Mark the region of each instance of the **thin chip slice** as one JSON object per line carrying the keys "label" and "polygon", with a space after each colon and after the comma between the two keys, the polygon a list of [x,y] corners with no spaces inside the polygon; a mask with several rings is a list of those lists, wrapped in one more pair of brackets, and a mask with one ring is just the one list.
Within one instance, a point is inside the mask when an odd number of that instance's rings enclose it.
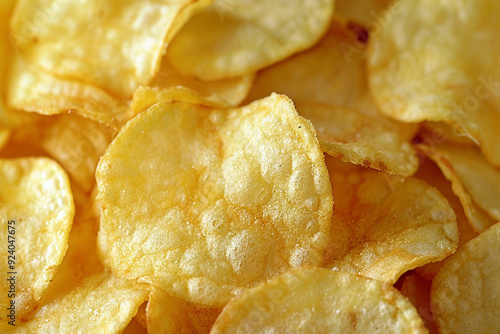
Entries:
{"label": "thin chip slice", "polygon": [[456,250],[458,242],[458,232],[455,214],[445,198],[434,188],[414,177],[403,178],[346,164],[328,157],[327,165],[330,172],[334,198],[336,202],[332,221],[330,245],[325,253],[325,266],[336,271],[346,271],[381,280],[393,284],[405,272],[428,263],[442,260]]}
{"label": "thin chip slice", "polygon": [[500,26],[500,2],[488,0],[473,1],[465,0],[404,0],[396,2],[399,7],[388,18],[387,22],[371,40],[369,58],[370,88],[381,110],[387,115],[406,122],[435,121],[442,121],[450,124],[459,131],[467,133],[479,143],[484,154],[494,164],[500,167],[500,146],[497,141],[500,124],[500,84],[500,37],[498,33]]}
{"label": "thin chip slice", "polygon": [[[22,159],[0,159],[0,219],[1,223],[0,238],[6,245],[0,249],[0,255],[5,259],[0,266],[1,270],[10,280],[4,279],[0,285],[0,307],[5,310],[9,307],[14,299],[16,316],[20,317],[36,306],[36,302],[42,297],[62,260],[68,245],[68,240],[74,213],[74,206],[68,177],[62,168],[55,162],[47,158],[26,158]],[[1,323],[7,323],[7,315],[5,311],[0,316]]]}
{"label": "thin chip slice", "polygon": [[163,289],[168,293],[196,304],[219,308],[241,290],[258,284],[291,268],[319,264],[327,242],[332,210],[331,188],[323,156],[312,125],[298,115],[290,99],[282,95],[274,95],[238,109],[220,110],[179,102],[160,102],[131,120],[117,136],[101,159],[96,174],[100,201],[103,207],[98,243],[112,271],[122,276],[150,283]]}
{"label": "thin chip slice", "polygon": [[95,187],[95,171],[99,159],[106,149],[113,137],[113,130],[103,125],[76,115],[61,115],[56,117],[52,117],[46,127],[43,128],[43,139],[40,146],[62,165],[68,173],[82,189],[88,193]]}
{"label": "thin chip slice", "polygon": [[147,319],[147,328],[149,333],[171,333],[202,334],[209,333],[211,328],[221,311],[220,309],[214,308],[209,308],[197,307],[178,298],[172,296],[157,288],[153,288],[148,301],[146,313]]}
{"label": "thin chip slice", "polygon": [[224,333],[417,333],[427,333],[424,324],[412,304],[396,289],[386,283],[347,273],[337,273],[322,269],[299,269],[283,275],[244,293],[239,297],[233,299],[223,310],[212,329],[211,334]]}
{"label": "thin chip slice", "polygon": [[380,113],[370,95],[367,88],[364,53],[346,54],[344,50],[355,38],[353,33],[340,26],[339,22],[333,22],[326,36],[313,48],[290,58],[259,73],[247,101],[266,96],[274,91],[291,97],[301,115],[311,120],[318,133],[318,137],[324,150],[329,154],[345,161],[403,176],[413,175],[418,167],[418,157],[409,142],[415,134],[418,127],[393,121]]}
{"label": "thin chip slice", "polygon": [[[424,159],[423,162],[415,176],[425,181],[429,184],[434,187],[446,198],[456,215],[459,234],[458,246],[460,246],[474,238],[479,234],[472,229],[459,198],[454,193],[451,184],[444,176],[437,165],[429,159]],[[441,261],[431,263],[415,269],[421,277],[431,280],[433,279],[442,265],[447,260],[445,259]]]}
{"label": "thin chip slice", "polygon": [[500,198],[500,170],[489,163],[477,148],[456,146],[450,144],[444,143],[433,147],[423,145],[419,146],[424,152],[428,156],[437,163],[444,175],[451,181],[454,193],[459,197],[472,228],[478,233],[482,232],[499,220],[500,220],[500,204],[497,199]]}
{"label": "thin chip slice", "polygon": [[121,333],[136,314],[138,308],[148,297],[148,288],[135,282],[117,278],[106,272],[93,275],[87,278],[75,289],[58,301],[45,305],[20,323],[16,323],[16,333]]}
{"label": "thin chip slice", "polygon": [[168,57],[163,57],[160,70],[153,79],[149,86],[161,88],[167,88],[181,86],[191,89],[195,91],[202,96],[213,100],[220,101],[221,104],[229,106],[238,106],[245,98],[248,94],[252,86],[254,75],[250,74],[232,78],[213,81],[204,81],[196,78],[183,75],[171,65]]}
{"label": "thin chip slice", "polygon": [[120,97],[129,97],[138,86],[147,84],[158,70],[166,44],[192,13],[208,4],[210,0],[167,0],[163,1],[145,0],[131,0],[126,2],[119,0],[101,1],[97,0],[85,1],[60,0],[56,1],[34,0],[19,0],[11,21],[12,36],[18,48],[27,56],[29,62],[44,69],[49,73],[68,80],[74,79],[95,85]]}
{"label": "thin chip slice", "polygon": [[500,332],[500,278],[500,262],[499,258],[500,250],[500,223],[498,223],[459,249],[443,266],[433,282],[431,292],[431,301],[432,311],[437,321],[440,333],[496,333]]}
{"label": "thin chip slice", "polygon": [[173,65],[183,74],[196,77],[205,80],[216,80],[250,74],[269,65],[277,62],[314,45],[326,30],[333,12],[334,0],[297,1],[291,2],[283,0],[268,1],[264,0],[247,0],[237,1],[215,0],[213,4],[196,15],[189,21],[172,41],[167,49],[167,56]]}
{"label": "thin chip slice", "polygon": [[73,112],[108,126],[118,129],[133,116],[125,100],[119,99],[94,85],[85,83],[77,80],[63,79],[50,74],[28,63],[22,55],[16,54],[13,58],[8,80],[9,87],[7,99],[9,107],[30,112],[34,112],[44,115],[52,115]]}

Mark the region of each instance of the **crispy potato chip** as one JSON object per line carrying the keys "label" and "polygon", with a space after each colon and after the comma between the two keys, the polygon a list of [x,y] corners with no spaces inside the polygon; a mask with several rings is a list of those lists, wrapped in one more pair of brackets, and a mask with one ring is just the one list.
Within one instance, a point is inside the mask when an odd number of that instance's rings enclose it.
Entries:
{"label": "crispy potato chip", "polygon": [[[450,183],[443,175],[437,166],[429,159],[425,159],[416,174],[418,178],[422,179],[432,186],[438,189],[441,194],[446,198],[456,215],[459,234],[458,246],[460,246],[474,238],[478,235],[472,228],[465,213],[464,209],[458,197],[454,193]],[[435,277],[442,264],[446,259],[439,262],[430,263],[421,267],[415,269],[422,277],[431,280]]]}
{"label": "crispy potato chip", "polygon": [[148,298],[148,289],[143,285],[130,281],[115,277],[105,272],[88,277],[75,289],[58,301],[43,306],[20,324],[16,324],[16,329],[20,333],[121,333],[135,315],[139,306]]}
{"label": "crispy potato chip", "polygon": [[292,3],[282,0],[267,1],[263,0],[253,1],[245,0],[239,1],[215,0],[213,4],[196,15],[189,21],[172,41],[167,49],[167,55],[173,66],[185,75],[193,76],[205,80],[216,80],[250,74],[269,65],[277,62],[295,53],[311,47],[323,35],[327,28],[333,12],[334,0],[296,1]]}
{"label": "crispy potato chip", "polygon": [[337,0],[336,3],[335,14],[348,22],[354,22],[363,25],[366,30],[372,30],[385,19],[386,14],[385,11],[389,5],[394,1],[392,0]]}
{"label": "crispy potato chip", "polygon": [[500,125],[500,82],[500,37],[498,33],[500,26],[500,2],[488,0],[473,1],[463,0],[404,0],[397,2],[398,8],[388,18],[385,25],[371,39],[369,58],[370,87],[379,106],[385,114],[405,122],[442,121],[450,124],[458,130],[467,133],[479,143],[483,152],[492,163],[500,167],[500,146],[497,139]]}
{"label": "crispy potato chip", "polygon": [[[35,306],[36,301],[40,299],[46,290],[49,283],[62,260],[68,245],[68,240],[74,213],[74,206],[68,177],[61,167],[55,162],[46,158],[27,158],[23,159],[0,159],[0,217],[2,226],[0,232],[0,239],[5,243],[5,247],[1,247],[0,254],[5,261],[2,261],[1,270],[9,279],[3,279],[0,285],[0,307],[5,311],[14,300],[15,306],[15,313],[19,318]],[[13,313],[1,312],[0,317],[0,322],[7,323],[7,316]]]}
{"label": "crispy potato chip", "polygon": [[396,289],[386,283],[347,273],[332,272],[324,269],[315,268],[313,269],[299,269],[277,277],[271,281],[248,291],[228,303],[217,320],[211,332],[213,334],[224,333],[341,333],[427,333],[425,327],[413,305]]}
{"label": "crispy potato chip", "polygon": [[479,233],[485,230],[500,219],[500,204],[497,199],[500,198],[500,171],[488,162],[476,148],[456,146],[444,143],[433,147],[421,145],[420,147],[426,155],[436,162],[446,177],[451,181],[454,193],[459,197],[471,225],[474,230]]}
{"label": "crispy potato chip", "polygon": [[8,96],[8,106],[29,112],[34,112],[44,115],[54,115],[73,111],[82,116],[114,128],[118,129],[133,116],[125,100],[116,98],[96,86],[76,80],[58,78],[28,63],[21,55],[18,54],[14,57],[8,80],[9,87]]}
{"label": "crispy potato chip", "polygon": [[415,177],[403,178],[346,164],[328,157],[327,162],[333,188],[333,195],[336,201],[332,221],[330,243],[325,254],[325,266],[336,271],[350,272],[385,281],[391,284],[395,283],[401,274],[416,267],[443,259],[454,252],[458,243],[458,232],[455,214],[446,200],[437,190]]}
{"label": "crispy potato chip", "polygon": [[204,81],[196,78],[183,75],[173,67],[167,57],[163,57],[160,70],[156,75],[150,85],[151,87],[166,88],[181,86],[194,90],[202,96],[212,100],[220,101],[221,104],[229,106],[237,106],[243,101],[248,94],[252,86],[254,75],[250,74],[238,77],[213,81]]}
{"label": "crispy potato chip", "polygon": [[430,302],[431,281],[422,277],[417,273],[413,272],[404,278],[400,291],[415,307],[420,316],[431,333],[437,333],[436,323],[431,311]]}
{"label": "crispy potato chip", "polygon": [[101,159],[96,174],[100,200],[103,210],[98,242],[111,270],[119,275],[152,284],[175,296],[196,304],[211,307],[221,307],[234,295],[289,269],[309,264],[318,266],[327,243],[332,211],[331,188],[323,156],[311,124],[297,115],[292,102],[285,95],[274,95],[241,108],[228,110],[212,109],[182,102],[160,102],[131,120],[117,136]]}
{"label": "crispy potato chip", "polygon": [[178,298],[172,296],[157,288],[153,288],[148,301],[146,313],[147,317],[147,328],[149,333],[187,333],[192,334],[201,333],[209,333],[211,328],[221,311],[220,309],[214,308],[209,308],[197,307]]}
{"label": "crispy potato chip", "polygon": [[11,24],[12,37],[18,47],[27,57],[30,62],[59,77],[70,80],[78,80],[95,85],[120,97],[131,96],[137,86],[147,84],[158,70],[166,44],[192,13],[208,4],[210,0],[172,0],[168,1],[132,0],[124,2],[120,0],[104,1],[93,0],[87,1],[60,0],[56,1],[34,0],[20,0],[12,17]]}
{"label": "crispy potato chip", "polygon": [[433,282],[431,292],[431,301],[432,311],[436,319],[440,333],[498,333],[500,329],[500,277],[500,262],[498,258],[500,253],[500,224],[498,223],[460,248],[443,266]]}
{"label": "crispy potato chip", "polygon": [[51,118],[51,122],[43,130],[44,136],[41,145],[49,154],[61,164],[72,178],[88,193],[95,187],[95,171],[99,159],[106,149],[111,141],[113,136],[113,131],[109,128],[103,125],[76,115],[59,115],[61,116]]}
{"label": "crispy potato chip", "polygon": [[414,125],[402,124],[387,118],[379,112],[367,89],[366,74],[363,54],[347,55],[343,52],[342,46],[351,43],[354,37],[351,33],[340,26],[337,22],[333,22],[326,36],[312,49],[292,57],[259,73],[247,101],[266,96],[274,91],[290,96],[295,103],[300,114],[313,122],[323,149],[329,154],[345,161],[403,176],[408,176],[416,172],[418,165],[418,159],[415,151],[409,143],[418,127]]}

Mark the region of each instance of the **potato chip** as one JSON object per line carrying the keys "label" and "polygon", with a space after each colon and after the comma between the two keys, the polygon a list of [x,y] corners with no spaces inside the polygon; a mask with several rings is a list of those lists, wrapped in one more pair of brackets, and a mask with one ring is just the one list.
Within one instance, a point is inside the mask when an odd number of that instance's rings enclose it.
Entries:
{"label": "potato chip", "polygon": [[500,203],[497,202],[500,195],[500,175],[500,171],[488,162],[476,148],[455,146],[444,143],[433,147],[423,146],[419,146],[428,156],[438,164],[446,178],[450,180],[455,194],[459,197],[471,225],[474,230],[479,233],[485,230],[500,219]]}
{"label": "potato chip", "polygon": [[308,48],[317,42],[326,30],[333,12],[333,0],[300,1],[290,2],[283,0],[266,1],[262,0],[255,1],[245,0],[238,1],[220,0],[215,0],[213,4],[196,15],[189,21],[172,41],[167,49],[167,55],[173,66],[185,75],[197,77],[204,80],[216,80],[250,74],[260,69],[284,59],[293,54]]}
{"label": "potato chip", "polygon": [[332,221],[330,244],[325,253],[325,266],[336,271],[350,272],[385,281],[391,284],[395,283],[401,274],[418,266],[441,260],[455,251],[458,241],[458,234],[456,216],[446,200],[437,190],[415,177],[403,178],[346,164],[327,157],[327,163],[333,187],[333,195],[336,201]]}
{"label": "potato chip", "polygon": [[468,146],[473,147],[477,145],[474,138],[470,137],[467,133],[463,133],[458,131],[448,124],[443,122],[423,122],[422,126],[419,132],[419,139],[426,145],[432,146],[446,142],[457,144],[461,146]]}
{"label": "potato chip", "polygon": [[[47,158],[26,158],[22,159],[0,159],[0,215],[2,227],[0,231],[0,240],[3,240],[5,247],[1,247],[0,254],[4,260],[0,266],[2,271],[8,279],[3,279],[0,285],[0,307],[4,310],[14,304],[14,313],[20,317],[34,307],[37,300],[41,298],[45,291],[57,268],[61,263],[66,250],[74,213],[74,206],[68,177],[61,167],[55,162]],[[7,323],[7,316],[13,314],[9,311],[0,313],[0,322]]]}
{"label": "potato chip", "polygon": [[51,122],[43,129],[44,136],[41,145],[49,154],[61,164],[72,178],[88,193],[95,187],[95,171],[99,158],[104,152],[111,141],[113,136],[113,131],[109,128],[103,125],[76,115],[59,115],[61,116],[51,118]]}
{"label": "potato chip", "polygon": [[183,75],[172,66],[168,58],[163,57],[160,70],[155,76],[150,86],[161,88],[167,88],[181,86],[191,89],[195,91],[202,96],[214,100],[218,101],[228,106],[237,106],[245,99],[252,86],[254,75],[250,74],[238,77],[213,81],[204,81],[196,78]]}
{"label": "potato chip", "polygon": [[494,164],[500,167],[500,147],[497,142],[497,135],[500,124],[500,91],[499,87],[500,69],[500,37],[497,32],[500,28],[500,2],[488,0],[473,1],[463,0],[426,0],[422,1],[410,0],[397,1],[397,10],[393,11],[383,27],[371,39],[369,58],[370,87],[379,106],[385,114],[405,122],[442,121],[450,124],[459,131],[467,133],[479,143],[484,154]]}
{"label": "potato chip", "polygon": [[197,307],[178,298],[169,295],[160,289],[153,287],[147,306],[147,328],[149,333],[187,333],[192,334],[201,333],[209,333],[211,328],[221,311],[220,309],[214,308],[209,308]]}
{"label": "potato chip", "polygon": [[282,95],[274,94],[242,108],[223,110],[179,102],[160,102],[136,117],[124,126],[101,159],[96,174],[100,200],[103,208],[98,244],[112,272],[124,277],[150,283],[177,297],[198,305],[221,307],[234,295],[289,269],[309,264],[318,266],[327,243],[332,211],[331,189],[323,155],[310,122],[299,117],[290,99]]}
{"label": "potato chip", "polygon": [[[478,235],[472,228],[465,213],[464,209],[458,197],[454,193],[450,183],[443,175],[437,166],[429,159],[425,159],[416,174],[418,178],[422,179],[435,188],[446,198],[456,215],[459,234],[458,246],[460,246],[474,238]],[[442,264],[446,259],[439,262],[430,263],[421,267],[415,269],[423,278],[431,280],[435,277]]]}
{"label": "potato chip", "polygon": [[34,0],[20,0],[12,17],[11,24],[12,37],[18,47],[27,57],[30,62],[59,77],[70,80],[78,80],[95,85],[120,97],[130,97],[137,86],[147,84],[159,69],[161,57],[169,40],[194,11],[207,5],[210,0],[173,0],[169,1],[133,0],[124,2],[120,0],[104,1],[93,0],[87,1],[60,0],[56,1]]}
{"label": "potato chip", "polygon": [[259,73],[249,97],[248,101],[265,96],[274,91],[290,96],[295,103],[300,114],[311,120],[318,133],[318,137],[323,148],[328,154],[349,162],[403,176],[408,176],[416,172],[419,163],[416,153],[409,143],[418,128],[414,125],[402,124],[389,119],[379,112],[367,89],[365,66],[363,53],[348,55],[343,51],[355,38],[352,33],[341,27],[338,22],[333,22],[326,36],[314,48],[292,57]]}
{"label": "potato chip", "polygon": [[413,305],[396,289],[386,283],[347,273],[332,272],[324,269],[315,268],[313,269],[299,269],[277,277],[271,281],[248,291],[230,301],[220,315],[210,333],[327,333],[427,333],[425,327]]}
{"label": "potato chip", "polygon": [[74,290],[56,302],[45,305],[20,324],[16,324],[16,331],[21,333],[121,333],[134,316],[138,308],[148,298],[148,289],[143,285],[115,277],[105,272],[88,277]]}
{"label": "potato chip", "polygon": [[436,319],[440,333],[498,333],[500,329],[500,278],[500,262],[498,258],[500,251],[500,224],[497,223],[483,233],[460,248],[443,266],[433,282],[431,292],[431,301],[432,311]]}
{"label": "potato chip", "polygon": [[8,105],[13,108],[30,112],[34,112],[44,115],[52,115],[70,112],[74,112],[82,116],[114,128],[118,129],[132,117],[131,113],[126,101],[113,96],[96,86],[76,80],[63,79],[50,74],[28,63],[21,55],[17,54],[13,59],[13,63],[9,75]]}

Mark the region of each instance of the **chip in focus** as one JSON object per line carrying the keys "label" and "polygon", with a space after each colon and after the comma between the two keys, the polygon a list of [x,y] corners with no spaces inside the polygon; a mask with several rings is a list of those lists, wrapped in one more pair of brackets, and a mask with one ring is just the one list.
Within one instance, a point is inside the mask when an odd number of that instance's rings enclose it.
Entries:
{"label": "chip in focus", "polygon": [[99,235],[99,246],[111,270],[120,276],[149,283],[164,289],[167,293],[195,304],[211,307],[221,307],[242,290],[254,286],[290,269],[306,265],[320,265],[326,245],[331,222],[332,206],[331,187],[323,155],[311,124],[298,115],[290,99],[282,95],[275,94],[241,108],[224,110],[182,102],[159,102],[124,126],[101,159],[96,174],[100,200],[103,210]]}

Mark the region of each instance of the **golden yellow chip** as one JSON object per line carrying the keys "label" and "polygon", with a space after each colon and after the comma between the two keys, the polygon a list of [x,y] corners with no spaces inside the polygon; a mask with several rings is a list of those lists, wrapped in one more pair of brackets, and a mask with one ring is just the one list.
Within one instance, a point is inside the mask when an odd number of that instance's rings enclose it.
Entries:
{"label": "golden yellow chip", "polygon": [[201,333],[209,333],[211,328],[221,311],[220,309],[214,308],[209,308],[197,307],[178,298],[169,295],[160,289],[153,288],[148,301],[146,313],[147,319],[147,328],[149,333],[188,333],[192,334]]}
{"label": "golden yellow chip", "polygon": [[[459,235],[458,245],[460,246],[474,238],[478,235],[472,228],[469,222],[459,198],[454,193],[452,189],[451,184],[444,176],[438,167],[429,159],[424,159],[418,171],[415,176],[422,179],[435,188],[446,198],[456,215]],[[416,268],[416,271],[423,277],[427,279],[432,280],[446,259],[442,260],[443,261],[430,263],[421,267]]]}
{"label": "golden yellow chip", "polygon": [[30,62],[59,77],[78,80],[95,85],[120,97],[131,96],[137,86],[147,84],[158,70],[166,44],[192,12],[207,5],[210,0],[171,0],[167,1],[141,0],[122,1],[118,0],[102,1],[94,0],[79,2],[68,0],[49,1],[41,0],[20,0],[12,17],[11,24],[12,37],[18,47]]}
{"label": "golden yellow chip", "polygon": [[168,293],[193,303],[213,307],[220,307],[243,289],[254,286],[291,268],[320,264],[327,243],[332,211],[331,188],[323,155],[311,124],[298,115],[290,99],[282,95],[274,95],[237,109],[219,110],[181,102],[160,102],[136,117],[124,126],[101,159],[96,174],[100,200],[103,210],[99,235],[99,245],[112,271],[121,276],[149,283],[162,288]]}
{"label": "golden yellow chip", "polygon": [[76,115],[61,115],[56,117],[52,117],[49,124],[43,129],[43,139],[41,143],[41,147],[62,165],[68,173],[85,192],[89,193],[95,187],[95,171],[99,158],[104,152],[111,141],[113,131],[109,128],[103,125]]}
{"label": "golden yellow chip", "polygon": [[126,101],[115,97],[98,87],[81,81],[60,78],[50,74],[30,64],[21,55],[17,54],[13,58],[13,63],[9,75],[8,82],[9,88],[7,96],[9,106],[21,110],[38,113],[44,115],[52,115],[70,112],[74,112],[82,116],[112,127],[118,129],[132,117]]}
{"label": "golden yellow chip", "polygon": [[500,198],[500,171],[488,162],[476,148],[472,147],[467,147],[455,146],[451,144],[444,143],[433,147],[425,146],[420,146],[427,156],[436,162],[446,177],[451,181],[454,193],[459,197],[471,225],[474,230],[479,233],[485,230],[500,219],[500,204],[497,199]]}
{"label": "golden yellow chip", "polygon": [[283,0],[265,1],[267,0],[239,1],[215,0],[213,4],[191,18],[169,45],[167,49],[167,55],[173,66],[185,75],[193,76],[205,80],[216,80],[250,74],[269,65],[277,62],[314,45],[327,29],[333,12],[334,0],[298,1],[290,2]]}
{"label": "golden yellow chip", "polygon": [[500,250],[500,224],[499,222],[483,233],[460,248],[443,266],[434,280],[432,285],[431,296],[432,311],[437,321],[440,333],[496,333],[500,332],[500,278],[500,262],[499,258]]}
{"label": "golden yellow chip", "polygon": [[210,333],[339,333],[427,333],[424,324],[412,304],[396,289],[386,283],[347,273],[337,273],[322,269],[299,269],[280,276],[245,293],[229,302],[220,315]]}
{"label": "golden yellow chip", "polygon": [[471,1],[467,0],[402,0],[397,2],[397,10],[393,11],[379,33],[374,35],[371,39],[369,58],[370,87],[379,106],[385,114],[400,120],[409,122],[432,121],[442,121],[450,124],[458,130],[467,133],[479,143],[483,152],[493,164],[500,166],[500,146],[497,141],[500,124],[500,87],[500,38],[498,34],[500,27],[500,2],[488,0]]}
{"label": "golden yellow chip", "polygon": [[153,79],[149,86],[161,88],[166,88],[182,86],[193,90],[205,98],[217,101],[228,106],[237,106],[245,99],[252,86],[254,75],[250,74],[238,77],[231,78],[212,81],[204,81],[196,78],[183,75],[172,66],[168,58],[163,57],[160,70]]}
{"label": "golden yellow chip", "polygon": [[136,314],[138,308],[148,297],[148,288],[135,282],[114,277],[105,271],[89,277],[63,298],[43,306],[21,322],[16,324],[16,330],[20,333],[121,333]]}
{"label": "golden yellow chip", "polygon": [[330,243],[325,254],[325,266],[336,271],[350,272],[377,279],[393,284],[404,272],[425,264],[441,260],[454,252],[458,243],[458,232],[455,214],[444,197],[435,189],[423,181],[413,177],[403,178],[343,163],[327,157],[327,165],[330,172],[335,205],[332,222]]}
{"label": "golden yellow chip", "polygon": [[27,158],[23,159],[0,159],[0,215],[1,223],[0,238],[5,244],[0,250],[0,254],[4,260],[0,267],[5,276],[0,285],[0,307],[4,310],[10,309],[0,315],[1,323],[7,323],[7,316],[14,314],[19,317],[32,309],[45,292],[49,283],[62,260],[68,245],[68,239],[74,213],[74,206],[68,177],[61,167],[55,162],[46,158]]}
{"label": "golden yellow chip", "polygon": [[326,36],[312,49],[292,57],[259,73],[247,101],[266,96],[274,91],[291,97],[297,107],[298,112],[306,118],[310,119],[318,133],[318,137],[323,148],[328,154],[349,162],[403,176],[408,176],[416,172],[418,165],[418,159],[415,151],[409,143],[418,128],[414,125],[402,124],[387,118],[379,112],[367,89],[364,54],[345,55],[342,46],[351,42],[354,38],[353,34],[341,27],[337,22],[333,22]]}

